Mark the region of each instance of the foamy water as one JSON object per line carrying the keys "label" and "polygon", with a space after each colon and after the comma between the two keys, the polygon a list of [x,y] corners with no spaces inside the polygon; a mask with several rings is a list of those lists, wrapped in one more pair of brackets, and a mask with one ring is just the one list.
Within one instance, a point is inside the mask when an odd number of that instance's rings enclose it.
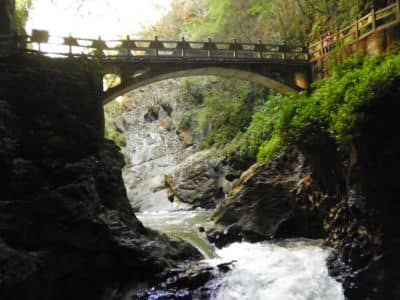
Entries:
{"label": "foamy water", "polygon": [[210,299],[219,300],[345,300],[342,285],[328,275],[326,260],[330,253],[329,249],[322,248],[312,241],[303,241],[287,240],[280,243],[265,242],[252,244],[243,242],[233,244],[216,252],[220,258],[207,261],[214,266],[220,263],[236,260],[235,267],[224,277],[220,279],[220,287],[215,295]]}
{"label": "foamy water", "polygon": [[[294,239],[277,242],[262,242],[253,244],[245,242],[232,244],[222,249],[214,249],[198,231],[198,227],[204,225],[212,213],[211,211],[189,211],[165,212],[151,212],[138,214],[139,218],[146,226],[186,240],[194,245],[208,258],[205,262],[213,266],[226,262],[236,261],[232,270],[221,277],[213,280],[208,284],[213,294],[209,299],[216,300],[345,300],[342,285],[329,276],[326,261],[332,250],[320,246],[320,241]],[[153,299],[165,299],[161,297]]]}

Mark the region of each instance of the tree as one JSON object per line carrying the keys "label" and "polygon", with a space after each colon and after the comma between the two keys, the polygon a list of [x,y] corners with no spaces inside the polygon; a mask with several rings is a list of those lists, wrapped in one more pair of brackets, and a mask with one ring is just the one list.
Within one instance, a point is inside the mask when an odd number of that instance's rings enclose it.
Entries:
{"label": "tree", "polygon": [[18,33],[20,34],[24,34],[25,32],[25,25],[28,19],[29,13],[29,11],[32,7],[32,0],[16,0],[15,7],[15,17],[17,28]]}

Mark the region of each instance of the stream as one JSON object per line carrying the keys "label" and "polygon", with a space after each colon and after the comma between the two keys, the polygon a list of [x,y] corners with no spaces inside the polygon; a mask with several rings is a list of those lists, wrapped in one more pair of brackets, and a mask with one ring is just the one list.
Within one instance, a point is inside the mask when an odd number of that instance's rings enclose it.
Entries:
{"label": "stream", "polygon": [[340,283],[329,276],[326,261],[332,250],[321,246],[320,241],[301,239],[291,239],[271,242],[247,243],[248,242],[235,243],[218,250],[208,243],[203,233],[199,232],[199,228],[207,223],[212,211],[198,210],[200,211],[148,212],[136,214],[144,225],[165,233],[174,237],[186,240],[198,249],[205,258],[204,262],[212,266],[216,266],[222,263],[236,261],[233,269],[221,278],[215,279],[211,284],[220,288],[210,297],[214,300],[344,300],[343,289]]}

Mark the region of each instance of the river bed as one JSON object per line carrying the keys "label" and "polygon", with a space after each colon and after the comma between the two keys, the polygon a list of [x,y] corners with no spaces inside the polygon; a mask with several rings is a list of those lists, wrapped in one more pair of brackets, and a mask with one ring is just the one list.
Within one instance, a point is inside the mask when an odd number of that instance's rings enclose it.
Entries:
{"label": "river bed", "polygon": [[184,239],[199,249],[205,258],[204,262],[212,266],[227,262],[236,261],[233,269],[221,278],[215,279],[209,284],[220,287],[209,299],[218,300],[344,300],[343,289],[340,283],[329,276],[326,261],[332,250],[322,247],[320,241],[297,239],[251,243],[244,242],[232,244],[222,249],[217,249],[208,243],[203,233],[199,232],[199,227],[205,226],[213,211],[198,211],[154,212],[136,214],[144,225],[178,238]]}

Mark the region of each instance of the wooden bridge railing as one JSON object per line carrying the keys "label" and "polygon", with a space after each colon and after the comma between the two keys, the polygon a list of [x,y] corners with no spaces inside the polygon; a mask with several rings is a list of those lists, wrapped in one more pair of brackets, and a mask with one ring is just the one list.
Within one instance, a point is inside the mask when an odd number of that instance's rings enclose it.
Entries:
{"label": "wooden bridge railing", "polygon": [[372,9],[369,14],[357,20],[353,23],[341,29],[337,28],[335,32],[329,32],[321,36],[320,40],[311,44],[309,48],[311,59],[314,60],[326,54],[338,45],[343,45],[357,42],[369,36],[378,31],[384,30],[393,26],[400,24],[400,2],[397,0],[395,3],[379,10]]}
{"label": "wooden bridge railing", "polygon": [[123,40],[113,40],[91,39],[70,37],[57,37],[49,36],[47,31],[32,30],[32,35],[19,37],[19,48],[32,53],[38,53],[51,56],[75,56],[101,57],[102,59],[127,60],[137,57],[147,57],[151,56],[155,57],[172,58],[176,57],[213,58],[233,58],[291,60],[297,60],[306,61],[309,59],[308,54],[308,48],[304,46],[290,48],[283,45],[264,44],[260,41],[257,43],[239,43],[235,38],[231,43],[221,42],[213,42],[210,37],[207,42],[186,41],[183,37],[181,41],[159,40],[156,36],[154,40],[131,40],[129,36]]}

